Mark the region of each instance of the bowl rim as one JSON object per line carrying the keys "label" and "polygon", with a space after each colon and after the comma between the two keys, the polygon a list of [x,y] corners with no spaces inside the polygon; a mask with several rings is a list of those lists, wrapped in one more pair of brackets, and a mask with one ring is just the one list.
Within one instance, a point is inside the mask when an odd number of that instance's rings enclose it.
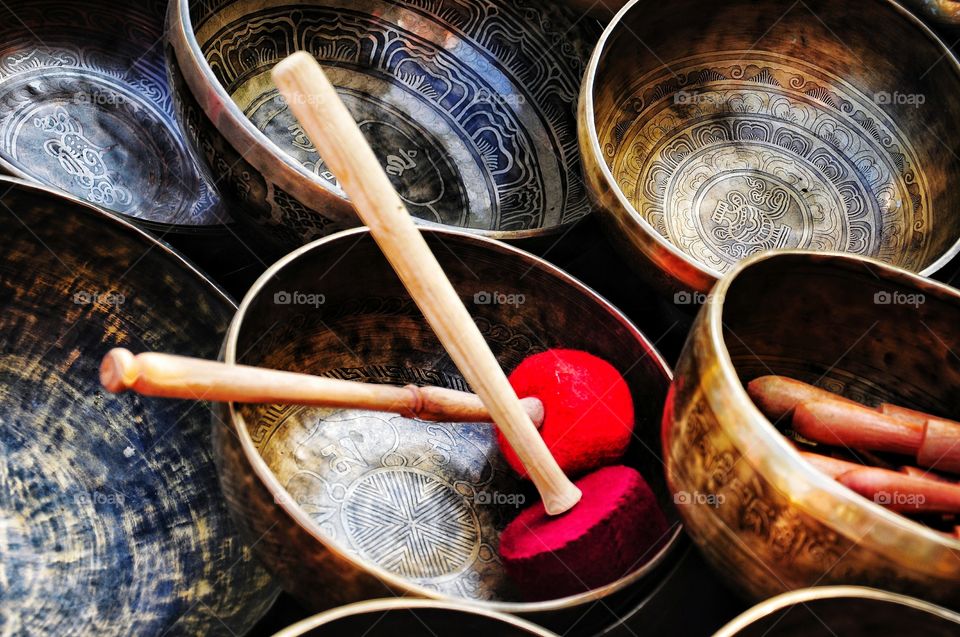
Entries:
{"label": "bowl rim", "polygon": [[[597,166],[607,189],[612,193],[620,207],[644,235],[672,257],[681,261],[699,277],[716,282],[726,274],[704,265],[683,251],[662,235],[640,214],[626,196],[609,167],[600,146],[596,123],[594,95],[600,60],[627,14],[648,0],[630,0],[616,14],[606,26],[591,55],[584,74],[581,99],[583,103],[585,124],[588,135],[587,148],[581,143],[581,151],[585,154],[589,152],[591,162]],[[943,59],[947,60],[955,74],[960,78],[960,62],[955,54],[932,29],[912,12],[895,0],[874,0],[887,6],[915,27],[939,49]],[[930,276],[939,271],[960,252],[960,230],[956,239],[942,254],[916,274]],[[694,279],[690,277],[680,277],[685,285],[691,285]],[[674,274],[670,274],[671,278],[679,278]],[[727,273],[734,271],[735,265]],[[819,253],[828,254],[828,250]]]}
{"label": "bowl rim", "polygon": [[[683,539],[683,522],[677,521],[660,549],[643,565],[629,574],[607,585],[582,593],[552,600],[529,602],[474,600],[439,593],[395,574],[364,558],[352,555],[338,543],[330,541],[315,522],[303,510],[286,490],[255,447],[248,427],[234,402],[229,402],[226,407],[246,459],[261,482],[288,516],[327,550],[354,567],[384,582],[393,590],[431,600],[451,601],[463,605],[510,613],[541,613],[564,609],[589,602],[596,602],[641,580],[664,564]],[[673,372],[653,343],[617,308],[590,288],[556,266],[541,258],[508,244],[471,233],[445,228],[424,230],[424,235],[445,237],[480,244],[525,260],[530,263],[531,269],[537,268],[561,280],[603,307],[625,326],[647,348],[645,358],[652,358],[668,386],[673,382]],[[369,234],[369,227],[363,226],[336,233],[307,244],[283,257],[264,272],[247,292],[225,336],[222,359],[229,364],[237,364],[237,341],[249,308],[261,296],[263,288],[283,269],[311,252],[325,248],[327,244],[357,237],[357,241]]]}
{"label": "bowl rim", "polygon": [[929,602],[901,594],[869,587],[845,586],[825,586],[799,589],[783,593],[763,601],[742,613],[722,627],[713,637],[735,637],[742,630],[749,627],[756,622],[786,607],[827,599],[859,599],[881,601],[900,605],[925,612],[953,622],[960,625],[960,614]]}
{"label": "bowl rim", "polygon": [[[803,458],[752,401],[740,380],[723,337],[725,299],[730,289],[744,272],[767,262],[800,257],[823,263],[860,264],[880,280],[908,285],[930,294],[960,302],[960,290],[875,259],[833,251],[782,250],[765,252],[741,261],[727,276],[723,277],[708,297],[702,316],[709,345],[717,361],[717,373],[712,375],[704,395],[711,408],[716,410],[716,388],[728,391],[726,408],[742,415],[743,429],[750,432],[750,440],[731,432],[732,439],[749,447],[751,456],[765,458],[763,465],[754,464],[753,469],[771,482],[802,479],[817,491],[826,493],[832,501],[859,510],[874,520],[871,530],[882,523],[897,534],[894,540],[909,538],[932,549],[949,553],[956,558],[960,553],[960,539],[951,538],[867,499],[847,488],[817,469]],[[871,542],[869,533],[855,534],[853,528],[858,522],[829,525],[835,532],[858,543]],[[813,509],[806,498],[795,498],[794,505],[808,512]],[[872,542],[874,547],[894,546],[893,540]],[[909,552],[913,545],[907,545],[903,549]]]}
{"label": "bowl rim", "polygon": [[[189,89],[207,118],[218,132],[236,149],[244,148],[243,159],[280,186],[288,190],[292,184],[304,183],[346,206],[352,206],[348,198],[338,193],[327,183],[306,169],[292,156],[256,127],[240,109],[215,75],[198,42],[190,12],[191,0],[175,0],[169,4],[168,25],[165,38],[173,44],[175,62],[182,67],[188,61],[194,73],[200,74],[205,85],[202,89],[216,100],[215,113],[211,113],[207,105],[198,97],[188,74],[183,74]],[[548,227],[506,231],[453,226],[415,217],[415,222],[423,228],[441,230],[447,229],[501,241],[517,241],[547,237],[567,232],[579,222],[591,216],[595,210],[592,204],[581,218]],[[229,124],[229,130],[225,130],[221,122],[225,118]],[[581,20],[593,20],[599,25],[599,21],[585,15]],[[253,148],[261,148],[265,153],[250,152]],[[181,59],[181,51],[189,56],[187,60]]]}
{"label": "bowl rim", "polygon": [[298,637],[309,631],[350,616],[397,610],[414,610],[419,609],[446,610],[489,618],[524,630],[535,637],[558,637],[556,634],[541,626],[512,615],[484,608],[446,601],[412,598],[385,598],[356,602],[328,610],[306,618],[279,631],[272,637]]}

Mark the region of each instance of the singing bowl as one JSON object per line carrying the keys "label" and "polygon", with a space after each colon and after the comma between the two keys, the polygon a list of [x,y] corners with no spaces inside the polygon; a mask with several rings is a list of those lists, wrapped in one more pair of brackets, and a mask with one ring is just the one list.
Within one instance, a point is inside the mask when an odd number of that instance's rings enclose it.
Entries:
{"label": "singing bowl", "polygon": [[664,3],[634,0],[608,25],[588,65],[580,97],[579,132],[586,181],[612,241],[635,268],[664,291],[705,292],[740,260],[770,249],[839,251],[871,257],[930,276],[960,250],[960,192],[954,186],[960,176],[960,160],[951,149],[960,141],[954,123],[960,116],[960,64],[942,42],[914,16],[889,0],[814,1],[788,7],[775,0],[705,3],[695,0]]}
{"label": "singing bowl", "polygon": [[273,602],[276,588],[239,539],[218,484],[209,430],[209,410],[201,404],[109,395],[99,385],[98,369],[101,356],[115,346],[215,357],[234,305],[176,254],[122,220],[50,189],[0,177],[0,342],[0,626],[4,635],[243,635]]}
{"label": "singing bowl", "polygon": [[960,632],[960,615],[951,611],[918,599],[869,588],[849,586],[834,586],[805,589],[783,594],[762,603],[747,611],[716,633],[714,637],[846,637],[912,637],[919,634],[928,637],[952,637]]}
{"label": "singing bowl", "polygon": [[663,440],[668,482],[677,496],[687,531],[716,568],[749,597],[761,598],[798,588],[817,585],[850,584],[871,586],[957,606],[960,601],[960,541],[895,513],[847,489],[803,460],[797,451],[749,400],[744,384],[759,376],[776,373],[812,383],[866,404],[890,403],[908,405],[930,412],[956,415],[960,364],[954,353],[960,351],[960,291],[878,261],[849,255],[788,251],[770,253],[747,260],[719,282],[698,316],[682,353],[663,419]]}
{"label": "singing bowl", "polygon": [[269,72],[278,61],[298,50],[306,50],[320,60],[413,215],[429,225],[460,227],[500,239],[522,239],[559,231],[589,213],[579,160],[574,106],[585,59],[600,30],[594,19],[582,19],[574,10],[546,0],[483,0],[479,2],[399,0],[241,0],[195,3],[179,0],[171,3],[168,35],[171,49],[168,57],[181,119],[214,173],[224,177],[223,195],[231,200],[233,213],[261,227],[277,244],[295,246],[360,223],[344,194],[270,80]]}
{"label": "singing bowl", "polygon": [[[632,573],[602,588],[563,599],[525,604],[506,579],[497,551],[499,532],[522,508],[536,502],[535,491],[511,472],[498,450],[492,424],[448,425],[362,411],[233,404],[221,407],[232,428],[215,428],[215,446],[229,503],[248,538],[260,538],[254,549],[283,586],[314,611],[391,594],[474,603],[485,609],[528,615],[538,623],[586,631],[593,621],[612,622],[611,610],[656,582],[655,572],[678,541],[681,529],[675,523]],[[466,384],[364,227],[310,243],[279,261],[251,288],[226,336],[225,361],[378,383],[431,385],[466,390]],[[671,374],[658,352],[624,316],[586,287],[546,262],[504,244],[462,232],[425,230],[429,243],[506,372],[530,355],[554,347],[584,349],[612,363],[625,377],[633,395],[637,422],[635,436],[624,461],[642,472],[672,522],[677,521],[663,476],[658,424]]]}
{"label": "singing bowl", "polygon": [[509,615],[468,607],[461,605],[430,600],[411,600],[385,599],[357,603],[322,613],[297,623],[277,633],[274,637],[352,637],[358,635],[369,637],[391,637],[395,635],[433,637],[439,635],[456,634],[462,637],[488,637],[493,634],[502,637],[557,637],[553,634],[534,624]]}
{"label": "singing bowl", "polygon": [[164,1],[136,1],[12,0],[3,4],[4,18],[0,27],[0,168],[13,175],[47,184],[120,214],[151,230],[193,232],[213,228],[229,220],[216,192],[202,172],[176,122],[163,57]]}

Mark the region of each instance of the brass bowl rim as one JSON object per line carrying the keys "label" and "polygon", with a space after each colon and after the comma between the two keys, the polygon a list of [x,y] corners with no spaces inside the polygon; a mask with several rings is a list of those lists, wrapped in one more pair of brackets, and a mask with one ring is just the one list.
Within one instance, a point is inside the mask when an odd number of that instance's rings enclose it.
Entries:
{"label": "brass bowl rim", "polygon": [[[165,39],[172,42],[177,63],[183,65],[179,52],[187,53],[193,70],[201,76],[207,90],[212,90],[218,102],[216,118],[209,112],[206,103],[194,94],[205,116],[218,133],[236,148],[262,148],[268,157],[256,153],[243,152],[244,159],[262,174],[286,189],[295,182],[307,182],[313,188],[319,188],[330,197],[350,205],[349,199],[336,192],[325,182],[304,167],[263,132],[258,129],[240,109],[218,79],[202,51],[194,31],[190,10],[191,0],[176,0],[171,5]],[[575,224],[591,215],[593,211],[592,206],[584,216],[574,220],[544,228],[505,231],[451,226],[416,217],[417,224],[424,228],[438,230],[452,230],[502,241],[518,241],[550,236],[566,232]],[[188,90],[194,91],[189,76],[184,74]],[[220,123],[225,118],[229,125],[227,129]]]}
{"label": "brass bowl rim", "polygon": [[[800,257],[827,263],[858,263],[873,270],[880,280],[904,284],[930,295],[960,304],[960,290],[875,259],[833,251],[780,250],[765,252],[743,260],[717,284],[709,295],[702,311],[708,340],[717,360],[718,373],[703,382],[716,388],[722,387],[731,403],[726,409],[731,408],[741,415],[745,430],[751,432],[749,441],[724,426],[738,446],[743,445],[750,447],[752,455],[765,457],[769,464],[763,466],[751,463],[753,470],[768,479],[772,477],[801,479],[821,492],[827,493],[832,501],[863,510],[876,520],[875,525],[884,524],[901,538],[908,537],[925,548],[945,551],[960,559],[960,539],[954,539],[890,510],[857,494],[820,471],[801,457],[799,453],[763,414],[750,398],[737,373],[723,338],[723,315],[725,298],[730,288],[744,272],[767,261]],[[870,542],[868,534],[861,534],[857,540],[850,523],[822,521],[827,526],[857,542]],[[704,394],[712,409],[716,408],[714,393],[708,387]],[[810,504],[803,499],[796,499],[794,505],[806,511],[812,510]],[[911,555],[914,544],[897,545],[904,555]],[[894,545],[872,541],[874,547]],[[776,459],[776,465],[769,463],[770,459]]]}
{"label": "brass bowl rim", "polygon": [[356,602],[342,606],[314,615],[287,627],[276,633],[273,637],[298,637],[309,631],[346,617],[370,613],[398,610],[430,609],[454,611],[489,618],[524,630],[537,637],[557,637],[557,635],[543,627],[516,616],[479,607],[439,600],[402,598],[386,598]]}
{"label": "brass bowl rim", "polygon": [[[518,602],[474,600],[439,593],[394,574],[359,556],[352,555],[325,536],[319,526],[303,510],[286,490],[255,447],[247,425],[233,401],[226,406],[247,461],[260,481],[268,490],[285,513],[326,549],[355,568],[372,575],[396,590],[425,599],[447,601],[462,605],[509,613],[545,613],[600,600],[641,580],[664,563],[681,541],[684,526],[678,521],[662,547],[642,566],[624,577],[604,586],[571,596],[538,602]],[[424,230],[426,236],[436,235],[482,244],[527,261],[530,265],[557,277],[611,313],[646,347],[648,357],[653,360],[669,385],[673,379],[673,372],[653,343],[617,308],[593,290],[566,272],[543,259],[513,246],[472,233],[445,228]],[[248,290],[225,335],[223,358],[227,364],[237,364],[237,343],[245,316],[266,285],[284,268],[315,250],[322,250],[327,244],[354,236],[369,235],[369,227],[362,226],[336,233],[309,243],[286,255],[266,270]]]}
{"label": "brass bowl rim", "polygon": [[[599,137],[597,132],[594,102],[594,91],[600,59],[625,16],[645,0],[630,0],[620,9],[606,26],[589,59],[584,76],[582,96],[592,162],[598,166],[606,186],[629,217],[640,229],[662,249],[691,268],[700,276],[715,282],[723,277],[724,273],[705,266],[685,253],[657,231],[636,209],[623,192],[618,181],[612,174],[599,143]],[[947,59],[954,74],[960,78],[960,61],[933,30],[912,12],[894,0],[874,0],[887,5],[916,27],[939,49],[943,59]],[[917,274],[929,276],[939,271],[960,252],[960,231],[958,236],[949,248]],[[819,254],[830,254],[828,250]]]}
{"label": "brass bowl rim", "polygon": [[761,602],[736,617],[715,633],[713,637],[735,637],[742,630],[779,610],[792,606],[825,599],[861,599],[881,601],[902,605],[934,615],[960,625],[960,614],[932,603],[905,595],[870,587],[844,586],[827,586],[798,589],[777,595]]}

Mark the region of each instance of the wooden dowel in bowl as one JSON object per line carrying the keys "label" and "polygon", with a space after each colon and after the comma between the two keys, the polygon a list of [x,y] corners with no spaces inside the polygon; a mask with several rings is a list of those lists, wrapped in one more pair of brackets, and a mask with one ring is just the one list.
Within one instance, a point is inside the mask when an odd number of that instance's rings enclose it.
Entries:
{"label": "wooden dowel in bowl", "polygon": [[560,514],[572,508],[581,498],[581,492],[564,474],[526,413],[485,340],[417,228],[358,126],[318,64],[308,53],[298,51],[274,67],[273,78],[291,110],[350,199],[364,223],[464,377],[475,390],[520,459],[541,496],[548,514]]}
{"label": "wooden dowel in bowl", "polygon": [[[135,354],[117,347],[106,354],[101,365],[101,383],[110,392],[132,391],[147,396],[229,402],[303,405],[336,408],[352,408],[394,413],[425,420],[444,422],[492,422],[491,416],[476,394],[438,387],[398,386],[366,383],[322,377],[306,374],[219,362],[154,352]],[[543,423],[544,411],[542,402],[533,396],[521,400],[524,410],[537,428]]]}

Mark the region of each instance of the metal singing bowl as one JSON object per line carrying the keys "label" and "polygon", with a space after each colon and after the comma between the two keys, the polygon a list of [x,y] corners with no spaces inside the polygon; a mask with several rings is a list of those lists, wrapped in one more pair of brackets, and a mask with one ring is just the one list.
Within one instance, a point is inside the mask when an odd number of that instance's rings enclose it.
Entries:
{"label": "metal singing bowl", "polygon": [[811,466],[750,401],[744,384],[761,375],[779,374],[812,383],[872,406],[886,401],[936,413],[957,415],[960,366],[954,352],[960,352],[960,291],[877,261],[848,255],[789,251],[762,255],[743,263],[719,282],[699,314],[681,357],[662,422],[669,485],[685,502],[680,508],[686,529],[708,558],[737,588],[756,599],[803,587],[833,584],[867,585],[955,605],[960,604],[960,541],[897,514],[853,492]]}
{"label": "metal singing bowl", "polygon": [[611,239],[639,272],[665,291],[705,292],[740,260],[770,249],[837,251],[872,257],[928,276],[960,252],[960,160],[951,149],[960,143],[955,123],[960,117],[960,64],[942,42],[913,15],[889,0],[815,0],[786,7],[778,0],[712,2],[693,0],[658,2],[633,0],[609,23],[588,65],[580,98],[579,132],[586,179]]}
{"label": "metal singing bowl", "polygon": [[[473,603],[486,609],[524,614],[541,624],[587,631],[593,619],[582,615],[590,608],[609,625],[610,611],[657,581],[653,574],[677,542],[681,531],[676,523],[633,573],[605,587],[563,599],[524,604],[505,577],[497,552],[499,532],[523,508],[537,501],[531,485],[516,478],[500,455],[491,424],[448,425],[420,422],[399,416],[349,410],[235,404],[222,407],[232,427],[215,427],[215,444],[230,505],[265,563],[283,586],[311,609],[324,610],[337,605],[394,594]],[[249,291],[226,337],[225,361],[381,383],[433,385],[463,390],[469,389],[364,227],[307,245],[273,265]],[[610,362],[624,375],[632,391],[637,417],[636,436],[624,460],[645,475],[672,522],[677,520],[663,477],[658,423],[672,374],[656,350],[616,309],[565,273],[529,254],[488,239],[451,231],[426,231],[427,240],[507,372],[530,355],[554,347],[584,349]]]}
{"label": "metal singing bowl", "polygon": [[397,635],[431,637],[454,634],[463,637],[556,637],[556,635],[534,624],[509,615],[462,605],[429,600],[385,599],[357,603],[327,611],[297,623],[277,633],[274,637],[353,637],[360,635],[367,637],[392,637]]}
{"label": "metal singing bowl", "polygon": [[345,195],[273,85],[268,73],[276,63],[297,50],[306,50],[318,58],[362,128],[411,213],[426,224],[464,228],[492,238],[519,239],[560,231],[589,213],[576,139],[575,101],[586,58],[601,29],[597,22],[551,0],[480,0],[475,2],[403,0],[222,0],[215,2],[173,1],[169,17],[169,62],[181,119],[214,173],[225,178],[224,192],[235,213],[262,227],[267,235],[284,245],[295,246],[360,223]]}
{"label": "metal singing bowl", "polygon": [[875,589],[850,586],[835,586],[804,589],[783,594],[763,602],[739,616],[713,636],[719,637],[912,637],[919,635],[926,637],[955,637],[960,631],[960,614],[914,598]]}
{"label": "metal singing bowl", "polygon": [[166,3],[158,0],[10,0],[2,5],[0,24],[0,170],[61,189],[81,199],[120,214],[142,226],[158,232],[196,232],[217,227],[229,219],[184,140],[174,116],[161,45]]}
{"label": "metal singing bowl", "polygon": [[200,404],[106,394],[99,385],[98,366],[104,353],[116,346],[214,357],[234,305],[173,251],[118,218],[48,189],[0,177],[0,342],[0,632],[6,635],[234,635],[246,632],[273,602],[276,588],[240,541],[219,488],[211,448],[208,410]]}

